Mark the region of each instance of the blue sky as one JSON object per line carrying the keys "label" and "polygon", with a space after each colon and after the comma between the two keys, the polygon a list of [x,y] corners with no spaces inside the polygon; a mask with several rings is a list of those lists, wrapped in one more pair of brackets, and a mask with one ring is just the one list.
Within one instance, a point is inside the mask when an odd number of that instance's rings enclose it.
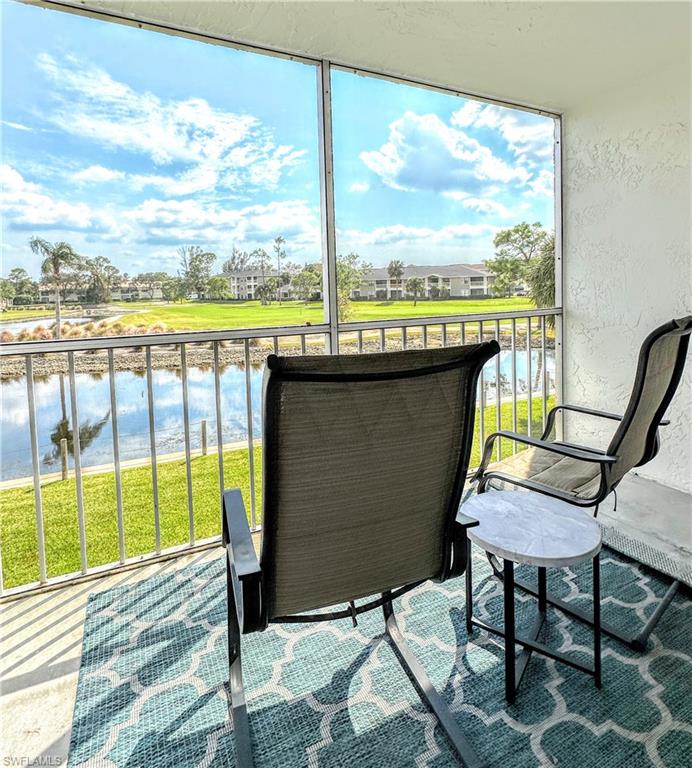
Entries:
{"label": "blue sky", "polygon": [[[67,241],[86,256],[107,255],[122,271],[176,270],[180,244],[199,244],[225,258],[234,245],[242,249],[268,248],[277,234],[286,238],[289,259],[300,262],[321,258],[316,69],[309,65],[6,1],[2,5],[2,273],[19,264],[36,276],[39,264],[27,246],[30,236]],[[419,264],[473,262],[492,257],[492,238],[497,230],[527,219],[553,228],[553,122],[550,118],[336,70],[333,74],[334,169],[338,251],[357,251],[372,264],[386,264],[392,257]]]}

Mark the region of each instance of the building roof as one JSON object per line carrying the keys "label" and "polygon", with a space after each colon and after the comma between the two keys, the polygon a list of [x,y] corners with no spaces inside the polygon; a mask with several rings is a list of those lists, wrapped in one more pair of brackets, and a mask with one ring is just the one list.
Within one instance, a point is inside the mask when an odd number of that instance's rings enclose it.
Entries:
{"label": "building roof", "polygon": [[[483,265],[459,264],[452,264],[450,265],[408,265],[404,266],[403,275],[404,279],[415,277],[419,277],[423,278],[432,276],[443,277],[480,277],[488,274],[487,268]],[[373,268],[366,276],[366,280],[380,280],[389,278],[388,267]]]}

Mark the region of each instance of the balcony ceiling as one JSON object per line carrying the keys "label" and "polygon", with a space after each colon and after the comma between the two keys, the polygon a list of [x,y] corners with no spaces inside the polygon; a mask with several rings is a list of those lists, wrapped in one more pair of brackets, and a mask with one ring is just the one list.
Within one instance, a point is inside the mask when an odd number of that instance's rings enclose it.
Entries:
{"label": "balcony ceiling", "polygon": [[561,111],[576,107],[591,96],[637,80],[651,70],[675,61],[689,62],[691,5],[683,2],[558,2],[360,3],[350,2],[228,3],[199,1],[174,3],[146,0],[93,0],[89,4],[125,14],[207,32],[227,35],[240,40],[322,56],[366,67],[404,74],[499,98],[511,99]]}

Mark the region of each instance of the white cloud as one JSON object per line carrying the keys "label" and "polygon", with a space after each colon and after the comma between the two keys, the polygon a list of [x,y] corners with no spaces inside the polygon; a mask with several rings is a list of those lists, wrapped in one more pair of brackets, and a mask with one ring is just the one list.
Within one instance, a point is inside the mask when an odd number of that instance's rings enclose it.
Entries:
{"label": "white cloud", "polygon": [[487,198],[476,198],[468,197],[461,202],[463,206],[478,213],[499,216],[503,218],[509,218],[513,216],[513,212],[500,202]]}
{"label": "white cloud", "polygon": [[356,193],[364,193],[369,191],[370,185],[366,182],[353,182],[350,187],[350,191]]}
{"label": "white cloud", "polygon": [[142,228],[142,239],[151,243],[217,242],[230,241],[246,246],[265,245],[280,233],[296,248],[315,246],[320,241],[319,216],[306,201],[299,200],[271,202],[265,205],[253,205],[235,209],[220,206],[216,204],[204,204],[194,199],[180,200],[148,199],[124,215],[128,221]]}
{"label": "white cloud", "polygon": [[49,230],[82,231],[96,233],[105,238],[117,238],[123,236],[124,230],[110,214],[103,212],[94,212],[86,203],[73,203],[55,198],[45,192],[40,185],[28,181],[15,169],[8,165],[1,165],[0,170],[0,198],[4,215],[10,229],[29,230]]}
{"label": "white cloud", "polygon": [[464,132],[446,124],[435,114],[420,115],[407,111],[403,116],[390,124],[388,141],[377,150],[361,153],[361,160],[390,187],[406,191],[421,190],[443,191],[460,190],[470,193],[478,192],[488,181],[523,186],[531,176],[522,166],[512,166],[493,154],[491,150]]}
{"label": "white cloud", "polygon": [[450,122],[454,125],[460,128],[465,128],[473,124],[482,110],[484,105],[480,102],[472,100],[468,100],[464,105],[452,115]]}
{"label": "white cloud", "polygon": [[483,106],[479,103],[470,101],[451,116],[451,124],[461,128],[489,128],[498,132],[507,144],[508,148],[519,159],[532,162],[540,162],[553,157],[554,124],[553,119],[531,113],[490,104]]}
{"label": "white cloud", "polygon": [[156,174],[137,178],[139,186],[154,186],[165,194],[190,194],[217,186],[233,190],[250,186],[274,188],[284,173],[300,162],[306,151],[289,146],[276,144],[270,130],[256,117],[217,109],[201,98],[165,101],[150,92],[138,91],[114,79],[104,70],[69,55],[60,61],[44,52],[37,57],[37,65],[52,83],[55,96],[55,108],[48,112],[47,119],[65,132],[109,148],[146,155],[158,166],[181,164],[188,167],[176,179]]}
{"label": "white cloud", "polygon": [[343,238],[366,245],[385,245],[395,243],[414,243],[418,244],[422,241],[435,244],[452,243],[477,238],[492,238],[497,231],[497,227],[487,224],[470,224],[448,225],[440,228],[418,227],[397,224],[376,228],[370,231],[346,230],[340,233]]}
{"label": "white cloud", "polygon": [[1,124],[16,130],[27,132],[33,132],[33,128],[20,123],[4,120],[0,121]]}
{"label": "white cloud", "polygon": [[542,169],[539,173],[529,184],[530,189],[523,193],[528,197],[543,196],[552,197],[554,194],[554,175],[552,171]]}
{"label": "white cloud", "polygon": [[121,179],[126,175],[121,171],[106,168],[100,165],[92,165],[78,172],[72,174],[73,181],[80,183],[97,183],[106,182],[118,179]]}

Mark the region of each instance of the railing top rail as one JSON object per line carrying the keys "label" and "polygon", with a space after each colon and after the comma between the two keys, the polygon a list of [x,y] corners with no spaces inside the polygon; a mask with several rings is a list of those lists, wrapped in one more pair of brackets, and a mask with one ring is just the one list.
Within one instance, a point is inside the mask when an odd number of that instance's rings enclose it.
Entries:
{"label": "railing top rail", "polygon": [[[241,341],[246,339],[328,334],[331,326],[323,324],[198,331],[188,331],[126,336],[103,336],[87,338],[19,342],[13,342],[0,345],[0,357],[53,353],[140,347],[162,346],[185,343],[205,343],[217,341]],[[448,324],[553,316],[562,314],[562,308],[537,309],[469,314],[460,314],[339,323],[339,333],[360,331],[443,325]]]}

